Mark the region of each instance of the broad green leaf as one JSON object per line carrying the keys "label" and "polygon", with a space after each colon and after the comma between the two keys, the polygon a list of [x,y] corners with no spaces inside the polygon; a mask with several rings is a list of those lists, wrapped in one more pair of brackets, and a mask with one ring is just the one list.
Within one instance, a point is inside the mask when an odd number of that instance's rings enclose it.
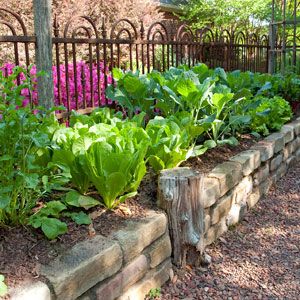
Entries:
{"label": "broad green leaf", "polygon": [[76,207],[81,207],[86,209],[87,210],[91,208],[100,204],[100,202],[93,198],[88,196],[85,196],[81,194],[76,191],[71,191],[66,194],[66,198],[65,200],[68,205]]}
{"label": "broad green leaf", "polygon": [[41,132],[34,132],[34,134],[32,134],[32,139],[37,147],[39,147],[43,148],[49,145],[50,143],[49,139],[48,134]]}
{"label": "broad green leaf", "polygon": [[62,222],[59,220],[55,218],[44,218],[42,221],[42,223],[41,228],[44,233],[48,239],[52,239],[50,240],[57,238],[57,236],[61,235],[67,232],[68,229],[66,223]]}
{"label": "broad green leaf", "polygon": [[36,229],[40,227],[41,227],[42,223],[42,218],[43,218],[45,217],[40,217],[37,215],[33,215],[31,216],[30,217],[28,223],[30,225]]}
{"label": "broad green leaf", "polygon": [[137,166],[133,166],[134,170],[133,179],[132,177],[132,182],[128,184],[128,191],[136,191],[138,188],[143,178],[146,173],[146,167],[144,159],[143,160],[144,155],[143,153],[143,156]]}
{"label": "broad green leaf", "polygon": [[138,78],[131,75],[125,75],[124,80],[124,87],[127,92],[132,94],[135,97],[137,97],[141,99],[145,98],[145,94],[147,89],[146,87]]}
{"label": "broad green leaf", "polygon": [[60,212],[68,208],[61,202],[59,201],[51,201],[46,204],[45,208],[42,208],[42,210],[46,210],[48,214],[50,214],[56,217],[58,217]]}
{"label": "broad green leaf", "polygon": [[[110,209],[114,207],[115,203],[115,201],[118,196],[124,189],[126,185],[127,181],[125,174],[119,172],[115,172],[108,175],[105,181],[105,184],[106,190],[103,194],[103,199],[106,206]],[[102,196],[101,192],[100,195]]]}
{"label": "broad green leaf", "polygon": [[82,154],[83,153],[88,150],[88,149],[91,145],[93,143],[93,139],[90,137],[86,136],[82,136],[75,140],[72,146],[72,151],[74,155]]}
{"label": "broad green leaf", "polygon": [[219,68],[219,67],[214,70],[215,75],[216,75],[221,79],[226,82],[227,80],[227,75],[224,69],[223,68]]}
{"label": "broad green leaf", "polygon": [[236,146],[240,143],[239,142],[236,138],[232,136],[233,137],[227,138],[229,139],[218,140],[218,145],[223,145],[227,144],[231,146]]}
{"label": "broad green leaf", "polygon": [[177,84],[177,90],[179,94],[187,98],[191,92],[197,92],[197,89],[195,85],[191,80],[187,79],[181,79]]}
{"label": "broad green leaf", "polygon": [[245,115],[236,115],[234,116],[230,116],[229,118],[229,122],[232,126],[233,125],[248,124],[251,120],[251,116]]}
{"label": "broad green leaf", "polygon": [[38,186],[40,182],[39,174],[35,173],[31,174],[26,174],[26,175],[24,174],[23,176],[25,180],[27,187],[27,188],[32,189],[36,189]]}
{"label": "broad green leaf", "polygon": [[195,157],[198,156],[203,155],[208,149],[208,148],[201,145],[199,146],[197,146],[193,148],[193,151],[191,156]]}
{"label": "broad green leaf", "polygon": [[92,223],[91,218],[85,213],[81,211],[82,212],[76,213],[71,213],[70,216],[71,218],[76,224],[81,225],[88,225]]}

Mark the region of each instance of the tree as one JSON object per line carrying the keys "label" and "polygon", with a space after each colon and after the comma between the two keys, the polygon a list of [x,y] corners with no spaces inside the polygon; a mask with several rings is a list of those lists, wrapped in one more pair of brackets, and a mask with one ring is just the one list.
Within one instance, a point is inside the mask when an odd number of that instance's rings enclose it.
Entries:
{"label": "tree", "polygon": [[242,29],[259,28],[263,25],[265,25],[271,20],[271,8],[272,0],[242,0],[244,1],[236,0],[190,0],[187,4],[181,5],[184,13],[181,19],[191,22],[193,27],[202,28],[200,27],[207,26],[235,29]]}
{"label": "tree", "polygon": [[[122,18],[128,18],[138,27],[141,19],[144,21],[146,28],[150,23],[163,19],[163,14],[159,11],[158,0],[124,0],[120,1],[116,0],[109,0],[111,1],[101,0],[53,0],[52,9],[53,15],[56,15],[61,28],[70,20],[70,18],[76,15],[83,15],[91,17],[99,28],[101,25],[101,16],[105,16],[107,28],[109,28],[116,21]],[[12,0],[1,3],[1,7],[9,9],[20,14],[25,23],[29,33],[33,34],[33,7],[32,0]],[[0,35],[4,32],[3,26],[0,26]]]}

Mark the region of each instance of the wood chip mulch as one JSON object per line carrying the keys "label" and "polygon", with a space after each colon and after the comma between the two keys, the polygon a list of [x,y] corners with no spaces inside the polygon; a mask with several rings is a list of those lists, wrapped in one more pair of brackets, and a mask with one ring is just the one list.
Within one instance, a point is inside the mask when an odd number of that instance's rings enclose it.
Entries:
{"label": "wood chip mulch", "polygon": [[163,286],[160,299],[164,300],[169,299],[175,300],[180,299],[190,300],[195,299],[231,300],[262,299],[289,299],[293,300],[300,299],[300,162],[294,168],[271,189],[267,196],[260,200],[256,207],[250,211],[241,223],[227,232],[214,244],[207,249],[207,254],[211,256],[213,262],[208,267],[194,268],[189,267],[185,270],[176,270],[172,281]]}

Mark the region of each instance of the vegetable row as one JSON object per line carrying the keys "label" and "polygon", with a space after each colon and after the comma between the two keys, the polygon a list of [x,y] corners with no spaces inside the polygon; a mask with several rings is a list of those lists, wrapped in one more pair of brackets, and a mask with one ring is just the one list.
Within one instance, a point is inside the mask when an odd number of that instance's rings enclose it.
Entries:
{"label": "vegetable row", "polygon": [[[106,92],[108,97],[119,104],[119,112],[104,107],[96,109],[89,115],[80,115],[74,111],[71,116],[69,124],[59,124],[53,112],[61,107],[46,111],[37,107],[33,113],[29,106],[23,106],[22,88],[31,88],[25,79],[21,87],[14,84],[16,78],[22,69],[17,67],[11,76],[4,76],[0,73],[1,112],[0,133],[0,225],[29,224],[35,228],[40,228],[50,240],[67,231],[67,220],[71,219],[78,224],[90,224],[91,220],[87,212],[92,208],[101,205],[109,209],[113,209],[130,197],[135,195],[148,167],[153,168],[156,173],[163,169],[175,167],[190,157],[200,155],[209,149],[224,144],[236,145],[242,133],[265,134],[278,129],[292,117],[290,105],[281,97],[274,94],[275,89],[269,75],[234,72],[228,74],[222,69],[209,70],[206,65],[200,64],[190,69],[185,66],[171,69],[163,74],[155,71],[145,75],[117,70],[112,71],[117,85],[110,85]],[[240,80],[244,76],[250,80]]]}

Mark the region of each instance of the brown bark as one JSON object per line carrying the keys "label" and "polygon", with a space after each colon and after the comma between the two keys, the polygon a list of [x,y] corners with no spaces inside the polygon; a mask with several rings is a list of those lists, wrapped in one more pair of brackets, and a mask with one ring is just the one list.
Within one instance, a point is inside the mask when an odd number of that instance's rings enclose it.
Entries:
{"label": "brown bark", "polygon": [[203,176],[199,173],[188,168],[174,168],[176,169],[165,170],[161,172],[158,185],[158,205],[165,210],[168,216],[170,236],[171,236],[173,251],[173,263],[179,267],[185,267],[186,263],[193,264],[199,264],[203,253],[204,218],[204,207],[201,198],[201,194],[203,183]]}

